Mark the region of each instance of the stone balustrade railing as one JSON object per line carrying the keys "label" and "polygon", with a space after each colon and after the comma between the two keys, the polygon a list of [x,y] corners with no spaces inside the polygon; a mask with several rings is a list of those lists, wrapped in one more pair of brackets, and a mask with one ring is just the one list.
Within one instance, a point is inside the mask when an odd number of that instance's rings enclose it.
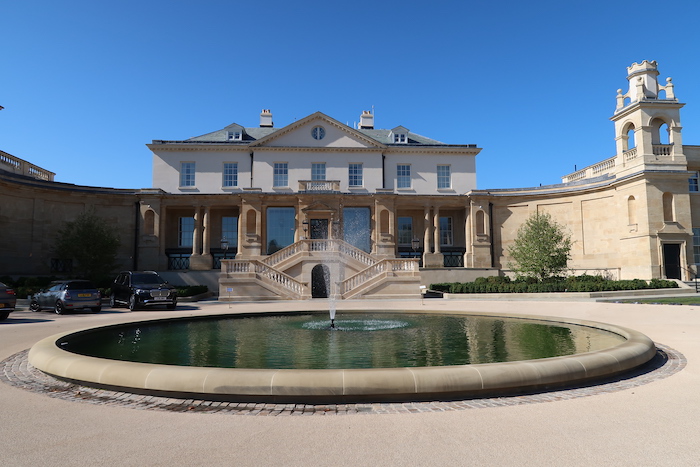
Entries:
{"label": "stone balustrade railing", "polygon": [[222,270],[230,277],[239,274],[254,274],[259,279],[268,281],[292,293],[298,298],[304,295],[307,286],[303,283],[286,274],[267,265],[259,260],[252,259],[250,260],[222,260]]}
{"label": "stone balustrade railing", "polygon": [[636,158],[638,154],[637,148],[633,148],[623,153],[625,163],[630,161]]}
{"label": "stone balustrade railing", "polygon": [[330,192],[340,192],[340,180],[299,180],[299,192],[321,192],[325,193]]}
{"label": "stone balustrade railing", "polygon": [[376,261],[372,256],[340,239],[304,239],[296,242],[272,254],[260,261],[269,266],[274,267],[289,258],[300,253],[311,252],[336,252],[350,257],[368,266],[374,264]]}
{"label": "stone balustrade railing", "polygon": [[563,183],[566,183],[593,177],[604,174],[615,168],[616,162],[616,156],[603,161],[587,167],[566,176],[562,179]]}
{"label": "stone balustrade railing", "polygon": [[0,164],[2,164],[12,171],[19,174],[28,176],[36,179],[48,181],[54,181],[55,173],[48,171],[3,151],[0,151]]}
{"label": "stone balustrade railing", "polygon": [[419,269],[419,259],[384,259],[343,281],[339,285],[341,296],[351,291],[373,279],[385,273],[392,272],[409,272],[413,273]]}
{"label": "stone balustrade railing", "polygon": [[672,145],[653,145],[653,154],[656,156],[670,156],[672,153]]}

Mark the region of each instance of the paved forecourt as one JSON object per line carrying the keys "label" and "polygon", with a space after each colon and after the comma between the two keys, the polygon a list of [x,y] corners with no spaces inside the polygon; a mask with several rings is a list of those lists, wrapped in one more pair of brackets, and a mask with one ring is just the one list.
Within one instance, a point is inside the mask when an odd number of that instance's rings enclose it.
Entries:
{"label": "paved forecourt", "polygon": [[[627,465],[695,465],[700,443],[697,429],[700,418],[700,371],[695,363],[700,355],[700,307],[595,303],[591,301],[555,302],[421,300],[341,302],[340,309],[421,309],[533,314],[599,321],[631,328],[648,335],[670,359],[655,371],[599,386],[527,396],[460,401],[395,404],[281,405],[232,405],[190,400],[163,400],[77,387],[64,388],[34,374],[26,362],[26,350],[44,337],[81,328],[147,318],[265,310],[322,309],[327,305],[322,299],[303,302],[219,304],[215,302],[183,305],[173,312],[155,309],[131,313],[121,309],[107,309],[99,315],[16,312],[0,325],[0,357],[4,370],[0,385],[0,434],[6,442],[3,458],[10,465],[83,465],[90,461],[119,465],[232,465],[375,465],[379,463],[414,465],[542,465],[556,462],[561,465],[589,465],[596,463]],[[26,377],[27,385],[18,384],[18,377]]]}

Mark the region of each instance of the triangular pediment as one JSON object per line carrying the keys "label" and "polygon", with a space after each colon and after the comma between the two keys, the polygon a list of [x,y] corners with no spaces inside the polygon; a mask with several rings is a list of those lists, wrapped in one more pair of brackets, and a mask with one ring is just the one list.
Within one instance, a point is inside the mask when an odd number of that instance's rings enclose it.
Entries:
{"label": "triangular pediment", "polygon": [[330,148],[379,149],[387,147],[378,141],[320,112],[317,112],[306,117],[276,131],[256,141],[250,147],[279,147],[302,148]]}
{"label": "triangular pediment", "polygon": [[338,210],[324,203],[316,202],[302,209],[302,211],[306,213],[317,212],[334,212]]}

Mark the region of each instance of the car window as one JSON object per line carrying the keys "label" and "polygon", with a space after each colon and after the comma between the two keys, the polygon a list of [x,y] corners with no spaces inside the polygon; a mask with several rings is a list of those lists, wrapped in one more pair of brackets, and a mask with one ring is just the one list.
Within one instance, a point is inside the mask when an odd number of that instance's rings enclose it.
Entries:
{"label": "car window", "polygon": [[134,274],[132,277],[132,283],[145,284],[161,284],[165,282],[159,275],[155,274]]}
{"label": "car window", "polygon": [[76,282],[71,282],[67,284],[67,289],[70,290],[90,289],[94,289],[95,288],[91,282],[87,281],[74,281]]}
{"label": "car window", "polygon": [[56,284],[51,287],[50,287],[49,291],[56,291],[60,290],[63,285],[64,284]]}

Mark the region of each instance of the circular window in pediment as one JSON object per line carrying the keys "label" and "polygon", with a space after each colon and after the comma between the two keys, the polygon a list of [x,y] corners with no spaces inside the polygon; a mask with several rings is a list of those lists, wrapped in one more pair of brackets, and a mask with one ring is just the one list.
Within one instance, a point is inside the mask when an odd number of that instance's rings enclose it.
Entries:
{"label": "circular window in pediment", "polygon": [[325,134],[325,129],[321,126],[317,126],[312,128],[311,133],[313,138],[317,140],[320,140],[324,138]]}

